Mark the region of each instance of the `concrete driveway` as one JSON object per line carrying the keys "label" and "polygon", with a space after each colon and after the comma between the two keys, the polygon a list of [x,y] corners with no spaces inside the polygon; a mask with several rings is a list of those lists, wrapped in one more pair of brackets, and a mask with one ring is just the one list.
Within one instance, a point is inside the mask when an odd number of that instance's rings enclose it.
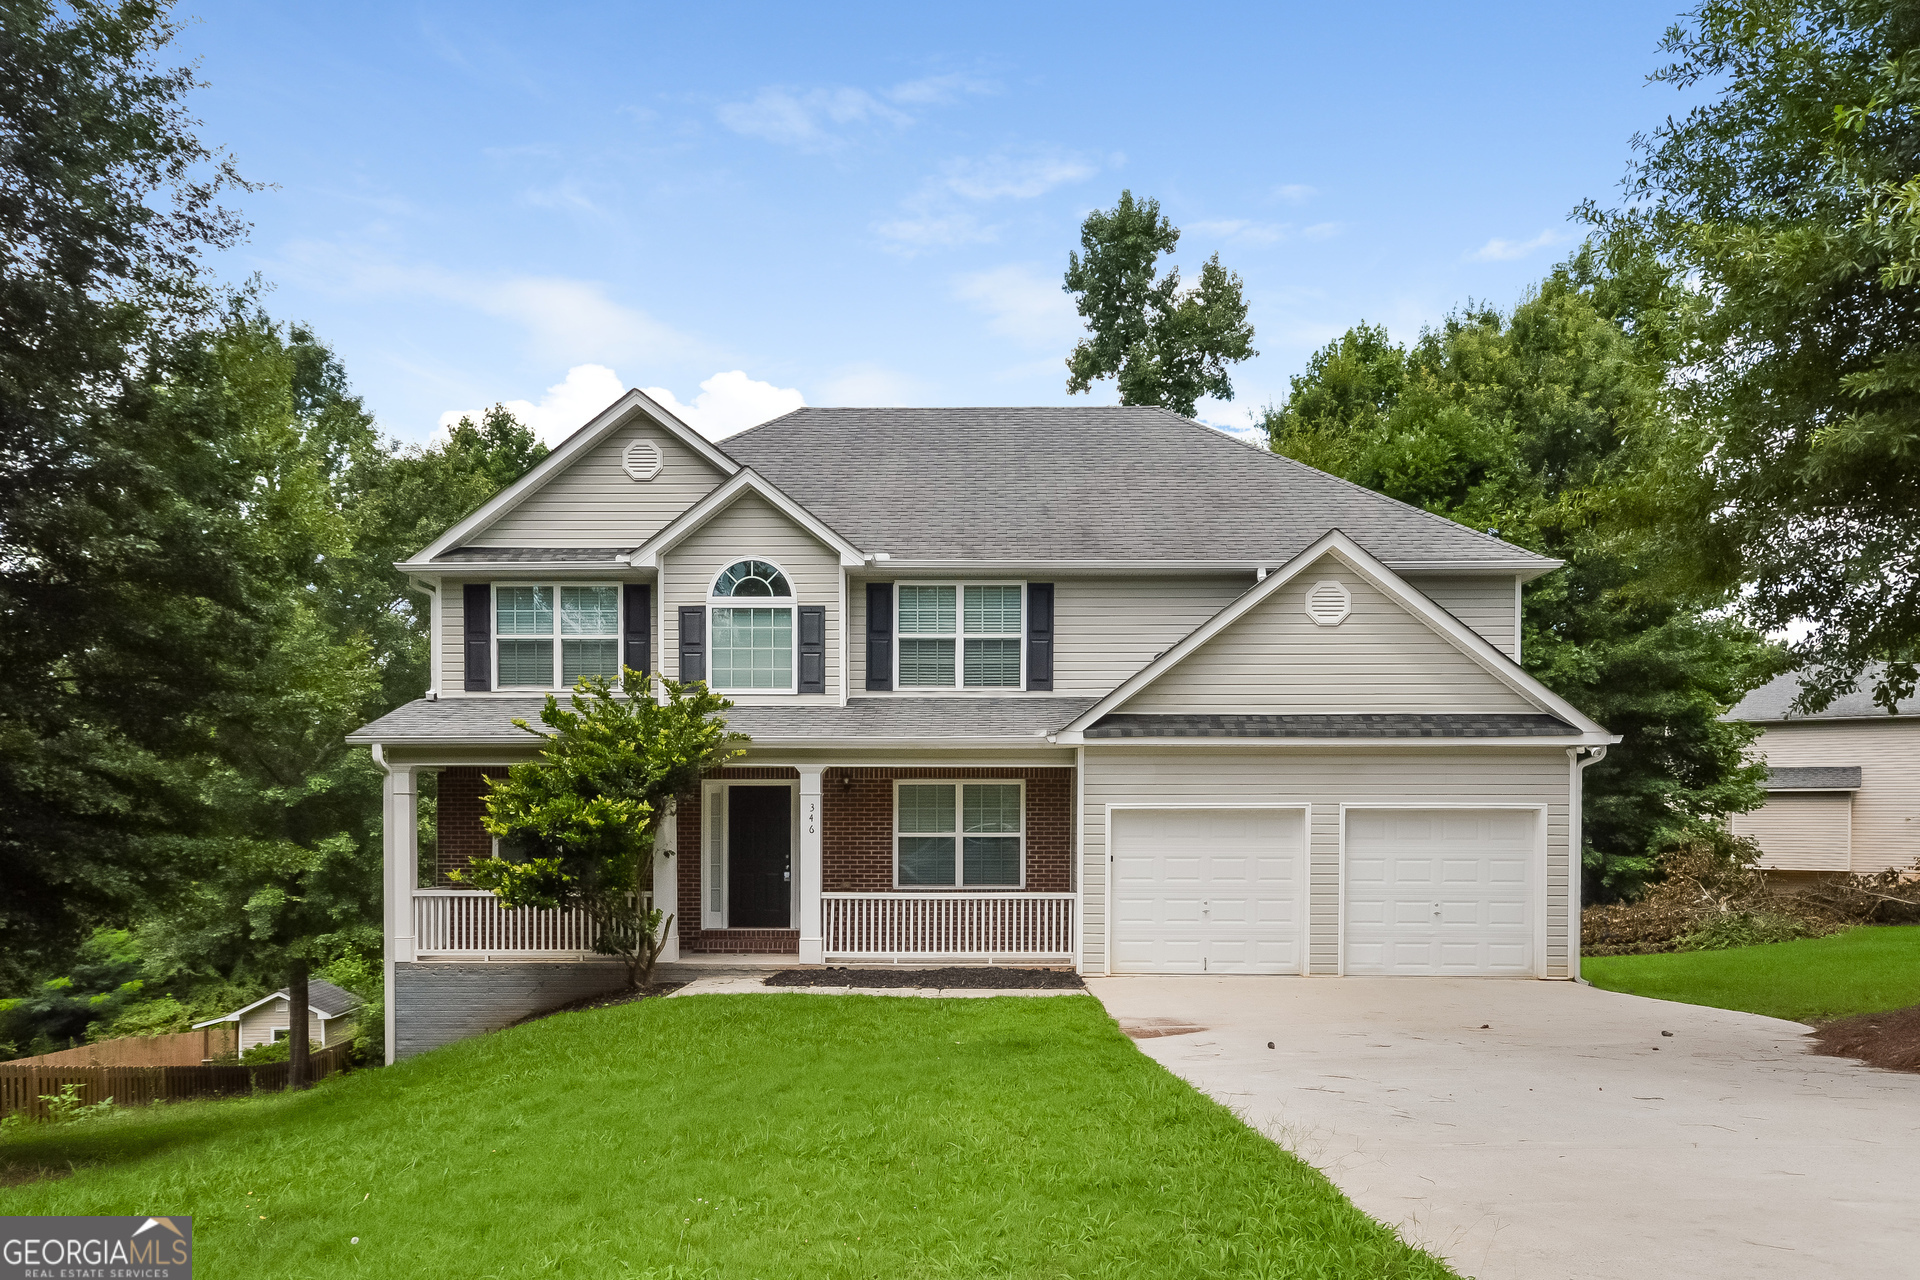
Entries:
{"label": "concrete driveway", "polygon": [[1572,1280],[1650,1276],[1717,1278],[1920,1275],[1920,1077],[1804,1053],[1800,1024],[1633,997],[1562,982],[1401,978],[1122,977],[1087,982],[1146,1053],[1327,1174],[1359,1207],[1479,1280]]}

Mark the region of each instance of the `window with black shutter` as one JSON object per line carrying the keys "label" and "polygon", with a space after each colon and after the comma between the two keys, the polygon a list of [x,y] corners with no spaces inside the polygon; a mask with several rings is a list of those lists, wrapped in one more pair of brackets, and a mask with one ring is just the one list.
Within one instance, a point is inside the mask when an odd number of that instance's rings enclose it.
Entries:
{"label": "window with black shutter", "polygon": [[867,584],[866,688],[870,691],[890,691],[893,687],[893,584],[889,582],[871,582]]}
{"label": "window with black shutter", "polygon": [[798,607],[798,673],[797,692],[803,694],[825,694],[825,606],[803,605]]}

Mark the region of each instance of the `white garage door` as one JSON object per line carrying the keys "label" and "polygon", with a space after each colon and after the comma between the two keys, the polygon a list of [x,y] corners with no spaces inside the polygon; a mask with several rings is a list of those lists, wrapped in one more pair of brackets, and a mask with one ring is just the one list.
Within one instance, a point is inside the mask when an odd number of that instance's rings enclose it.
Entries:
{"label": "white garage door", "polygon": [[1298,810],[1250,809],[1122,810],[1112,812],[1113,888],[1113,967],[1116,972],[1194,972],[1291,973],[1301,971],[1305,893],[1304,814]]}
{"label": "white garage door", "polygon": [[1536,971],[1536,910],[1533,865],[1537,857],[1536,812],[1517,810],[1350,810],[1346,813],[1345,973],[1359,975],[1530,975]]}

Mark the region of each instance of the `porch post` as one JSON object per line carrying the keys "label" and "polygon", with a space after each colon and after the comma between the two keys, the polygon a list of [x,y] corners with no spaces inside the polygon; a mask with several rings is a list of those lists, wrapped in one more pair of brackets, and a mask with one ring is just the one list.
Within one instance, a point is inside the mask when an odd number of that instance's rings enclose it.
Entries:
{"label": "porch post", "polygon": [[799,769],[800,837],[799,847],[800,907],[798,957],[800,963],[823,963],[822,897],[823,885],[821,811],[823,766],[800,765]]}
{"label": "porch post", "polygon": [[385,1042],[387,1063],[394,1062],[395,1018],[394,965],[416,959],[413,895],[418,876],[418,804],[415,767],[388,763],[383,784],[383,832],[386,956]]}
{"label": "porch post", "polygon": [[677,962],[679,958],[679,936],[680,930],[678,889],[679,857],[677,851],[677,798],[668,802],[667,815],[658,826],[653,863],[653,906],[666,914],[666,930],[663,948],[657,958],[662,962]]}

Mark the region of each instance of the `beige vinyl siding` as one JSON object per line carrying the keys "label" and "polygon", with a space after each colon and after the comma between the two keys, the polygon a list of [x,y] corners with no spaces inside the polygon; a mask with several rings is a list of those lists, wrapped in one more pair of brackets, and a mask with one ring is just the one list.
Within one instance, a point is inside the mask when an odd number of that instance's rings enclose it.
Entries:
{"label": "beige vinyl siding", "polygon": [[1856,766],[1861,769],[1861,786],[1851,799],[1851,870],[1857,874],[1870,874],[1891,868],[1910,868],[1920,856],[1920,716],[1864,720],[1810,720],[1769,725],[1757,745],[1770,767]]}
{"label": "beige vinyl siding", "polygon": [[1457,806],[1540,805],[1546,811],[1546,975],[1567,976],[1569,766],[1563,749],[1476,750],[1450,747],[1417,752],[1314,750],[1236,747],[1163,748],[1086,747],[1083,754],[1083,859],[1082,866],[1084,973],[1105,971],[1108,868],[1107,806],[1113,804],[1196,806],[1262,803],[1309,805],[1310,894],[1308,948],[1309,973],[1332,974],[1338,971],[1341,857],[1340,806],[1441,804]]}
{"label": "beige vinyl siding", "polygon": [[1507,656],[1518,661],[1520,656],[1519,618],[1516,603],[1518,595],[1514,576],[1458,575],[1422,575],[1408,574],[1405,580]]}
{"label": "beige vinyl siding", "polygon": [[1735,835],[1756,838],[1765,854],[1758,865],[1769,870],[1847,871],[1851,864],[1851,792],[1799,793],[1774,793],[1760,810],[1735,815],[1732,823]]}
{"label": "beige vinyl siding", "polygon": [[[1121,706],[1122,712],[1339,714],[1377,712],[1531,712],[1539,709],[1420,619],[1330,557],[1317,562]],[[1351,593],[1351,615],[1337,626],[1319,626],[1305,613],[1305,594],[1316,582],[1339,579]]]}
{"label": "beige vinyl siding", "polygon": [[667,552],[661,571],[660,669],[678,679],[679,649],[678,607],[706,604],[713,581],[721,571],[738,560],[752,558],[769,560],[787,572],[798,605],[825,605],[825,695],[772,695],[728,694],[737,704],[838,702],[840,698],[840,572],[839,555],[755,493],[746,492]]}
{"label": "beige vinyl siding", "polygon": [[[635,547],[705,496],[724,478],[719,470],[664,430],[639,423],[616,432],[577,460],[493,524],[468,539],[466,545],[488,547]],[[628,443],[644,438],[653,441],[662,450],[663,466],[652,481],[636,482],[624,471],[623,456]]]}
{"label": "beige vinyl siding", "polygon": [[[276,1032],[284,1030],[290,1026],[290,1005],[285,999],[273,999],[239,1018],[238,1050],[243,1051],[261,1044],[272,1043]],[[332,1034],[334,1044],[340,1040],[340,1019],[324,1021],[310,1007],[308,1022],[310,1040],[327,1045],[327,1035]],[[326,1029],[329,1021],[334,1029],[331,1033]]]}
{"label": "beige vinyl siding", "polygon": [[[1229,576],[1134,578],[1035,578],[1055,585],[1054,695],[1104,695],[1187,635],[1254,584],[1252,574]],[[850,685],[856,696],[866,689],[866,581],[850,581]]]}

